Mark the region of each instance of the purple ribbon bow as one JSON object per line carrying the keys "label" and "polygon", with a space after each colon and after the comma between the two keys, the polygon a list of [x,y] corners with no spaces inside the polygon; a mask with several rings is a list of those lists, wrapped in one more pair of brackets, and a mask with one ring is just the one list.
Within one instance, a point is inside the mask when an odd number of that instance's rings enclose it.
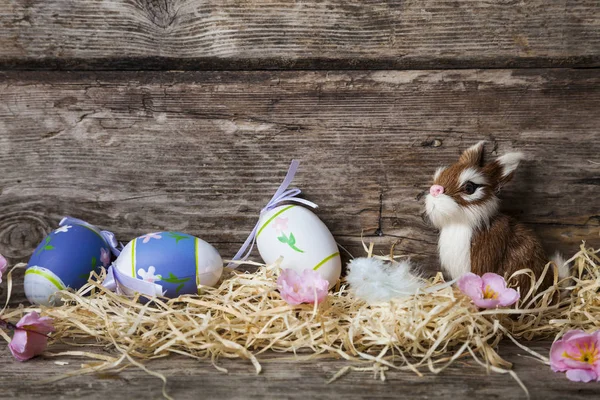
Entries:
{"label": "purple ribbon bow", "polygon": [[107,274],[102,284],[107,289],[115,292],[118,294],[128,296],[133,296],[136,291],[150,297],[161,296],[165,293],[162,289],[162,285],[157,284],[126,275],[119,271],[114,263],[107,269]]}
{"label": "purple ribbon bow", "polygon": [[84,226],[98,233],[105,241],[110,248],[115,257],[119,257],[123,245],[117,241],[115,236],[112,232],[108,231],[102,231],[93,225],[79,219],[73,217],[67,216],[60,221],[59,226],[63,226],[65,225],[72,224]]}
{"label": "purple ribbon bow", "polygon": [[[295,197],[301,193],[301,190],[297,188],[288,189],[295,175],[299,165],[299,160],[292,160],[285,178],[271,199],[264,208],[260,211],[260,215],[275,208],[284,202],[293,202],[305,205],[314,209],[318,207],[316,204],[307,200]],[[259,227],[260,217],[247,239],[232,260],[235,261],[242,260],[246,260],[252,252],[256,239],[256,234]],[[236,268],[234,263],[230,263],[227,267]]]}

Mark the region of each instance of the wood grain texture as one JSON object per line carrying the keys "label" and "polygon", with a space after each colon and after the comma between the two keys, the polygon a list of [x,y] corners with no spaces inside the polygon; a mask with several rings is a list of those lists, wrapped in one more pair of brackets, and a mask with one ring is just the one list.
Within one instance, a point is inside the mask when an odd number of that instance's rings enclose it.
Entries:
{"label": "wood grain texture", "polygon": [[[217,361],[219,365],[228,369],[228,374],[219,372],[207,361],[198,361],[176,355],[148,363],[146,367],[165,375],[168,380],[167,390],[176,400],[199,399],[315,399],[429,399],[433,398],[448,399],[526,399],[524,392],[510,376],[493,373],[487,374],[483,368],[471,362],[458,362],[438,375],[427,373],[421,378],[410,372],[387,371],[385,382],[373,378],[373,372],[351,372],[332,384],[324,383],[349,362],[332,359],[294,362],[284,359],[286,355],[266,353],[260,359],[271,358],[270,362],[263,362],[264,371],[257,376],[249,362],[237,359]],[[43,380],[65,372],[77,370],[84,359],[74,357],[40,358],[23,363],[14,362],[6,346],[0,346],[0,382],[3,398],[25,399],[48,398],[100,400],[111,399],[137,399],[160,400],[162,381],[135,368],[130,368],[117,374],[103,374],[74,378],[52,384],[39,384]],[[526,385],[533,400],[594,399],[600,395],[599,385],[569,382],[564,375],[552,372],[550,368],[531,358],[512,343],[501,342],[498,353],[514,364],[514,370]],[[528,343],[536,351],[547,356],[551,342]],[[55,365],[54,360],[67,361],[68,365]]]}
{"label": "wood grain texture", "polygon": [[301,69],[408,69],[591,66],[600,66],[600,3],[595,0],[504,0],[500,1],[460,0],[391,1],[375,0],[329,0],[320,2],[271,0],[110,0],[46,1],[11,0],[0,2],[0,69],[102,69],[121,70],[182,69],[189,70]]}
{"label": "wood grain texture", "polygon": [[436,167],[455,161],[461,150],[479,140],[488,140],[487,157],[513,150],[525,151],[527,159],[503,194],[503,209],[529,225],[541,236],[547,250],[574,254],[583,239],[598,247],[599,226],[600,140],[600,76],[593,70],[550,70],[318,72],[251,72],[89,73],[13,72],[0,74],[3,90],[0,105],[0,252],[14,261],[24,260],[63,215],[72,215],[114,231],[123,242],[147,232],[166,229],[184,231],[212,242],[226,259],[232,257],[254,225],[259,212],[278,187],[292,158],[302,160],[295,182],[308,198],[321,206],[317,212],[342,246],[357,256],[363,254],[361,240],[377,242],[378,251],[385,252],[397,241],[396,252],[411,255],[429,271],[438,269],[436,232],[422,221],[423,194]]}

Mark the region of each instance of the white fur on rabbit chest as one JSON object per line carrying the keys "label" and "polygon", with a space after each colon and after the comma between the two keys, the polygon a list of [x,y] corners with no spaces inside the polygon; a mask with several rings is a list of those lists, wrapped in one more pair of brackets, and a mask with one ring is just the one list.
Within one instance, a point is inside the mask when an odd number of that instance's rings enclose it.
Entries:
{"label": "white fur on rabbit chest", "polygon": [[471,267],[470,255],[473,230],[470,226],[461,224],[452,224],[441,228],[438,245],[441,265],[451,279],[455,279],[470,271]]}

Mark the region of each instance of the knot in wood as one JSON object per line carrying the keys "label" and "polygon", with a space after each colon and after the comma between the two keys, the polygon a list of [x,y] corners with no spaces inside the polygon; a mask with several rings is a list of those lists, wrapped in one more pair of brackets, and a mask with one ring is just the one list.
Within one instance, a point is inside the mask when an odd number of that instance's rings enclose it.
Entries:
{"label": "knot in wood", "polygon": [[177,0],[137,0],[140,7],[145,11],[150,22],[154,25],[162,29],[166,29],[173,25],[177,17],[177,10],[180,8],[176,6]]}

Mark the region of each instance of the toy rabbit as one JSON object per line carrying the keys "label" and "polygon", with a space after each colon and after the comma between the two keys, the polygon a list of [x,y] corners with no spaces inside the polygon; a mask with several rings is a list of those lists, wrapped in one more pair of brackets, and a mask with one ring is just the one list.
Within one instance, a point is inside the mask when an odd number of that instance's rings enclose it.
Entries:
{"label": "toy rabbit", "polygon": [[[530,268],[538,278],[548,261],[540,242],[530,230],[511,217],[499,213],[499,201],[497,194],[504,185],[511,180],[516,169],[524,157],[522,153],[508,153],[486,164],[483,161],[483,140],[465,151],[456,163],[450,166],[438,168],[433,177],[433,183],[426,198],[426,214],[434,226],[440,230],[438,248],[442,269],[452,280],[470,272],[480,275],[491,272],[508,277],[519,269]],[[525,275],[521,275],[516,279],[522,296],[526,295],[530,288],[530,279]],[[556,261],[560,279],[568,275],[568,267],[557,254]],[[553,282],[553,270],[549,269],[540,288],[545,289]]]}

